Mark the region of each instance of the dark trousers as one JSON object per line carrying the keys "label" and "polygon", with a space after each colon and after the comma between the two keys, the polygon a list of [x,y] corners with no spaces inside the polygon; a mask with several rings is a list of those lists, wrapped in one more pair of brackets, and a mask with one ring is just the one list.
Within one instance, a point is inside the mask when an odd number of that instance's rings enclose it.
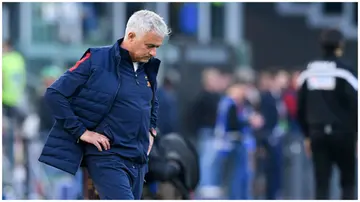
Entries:
{"label": "dark trousers", "polygon": [[109,199],[126,200],[139,200],[141,199],[145,175],[147,171],[147,164],[143,165],[135,164],[120,157],[115,155],[109,156],[91,156],[85,158],[87,166],[88,172],[92,180],[99,195],[100,199],[104,199],[111,200]]}
{"label": "dark trousers", "polygon": [[328,135],[321,132],[312,132],[310,135],[315,178],[316,188],[316,199],[329,199],[329,192],[330,178],[332,175],[332,167],[334,164],[338,166],[340,173],[340,183],[342,191],[342,199],[355,199],[356,165],[355,166],[356,160],[355,151],[356,143],[355,134],[346,133],[342,134],[332,134]]}
{"label": "dark trousers", "polygon": [[266,199],[269,200],[274,200],[279,198],[282,187],[283,163],[282,141],[279,138],[276,143],[272,144],[269,143],[266,147],[267,152],[266,159]]}

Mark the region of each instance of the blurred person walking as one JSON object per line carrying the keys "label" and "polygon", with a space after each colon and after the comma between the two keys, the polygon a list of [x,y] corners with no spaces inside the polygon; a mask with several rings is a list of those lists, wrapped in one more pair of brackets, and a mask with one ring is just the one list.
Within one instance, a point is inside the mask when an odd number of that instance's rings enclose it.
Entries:
{"label": "blurred person walking", "polygon": [[296,71],[292,73],[288,87],[285,90],[282,97],[283,97],[283,101],[285,105],[287,113],[288,131],[289,129],[290,134],[293,134],[299,136],[300,131],[300,127],[297,118],[297,87],[296,83],[298,76],[299,72]]}
{"label": "blurred person walking", "polygon": [[158,103],[156,94],[157,88],[157,83],[156,79],[161,61],[155,58],[157,49],[162,45],[164,38],[168,36],[170,32],[164,20],[156,13],[146,10],[141,10],[134,13],[127,22],[124,38],[118,39],[114,45],[96,48],[89,48],[78,62],[58,79],[46,90],[45,98],[53,114],[56,121],[48,137],[39,161],[75,175],[81,165],[86,167],[91,178],[101,199],[141,199],[145,174],[148,170],[148,156],[151,150],[156,135]]}
{"label": "blurred person walking", "polygon": [[2,101],[4,113],[5,115],[18,120],[24,118],[23,114],[19,111],[18,107],[19,103],[23,100],[25,95],[26,81],[26,70],[25,61],[23,57],[19,52],[14,49],[12,42],[9,40],[3,43],[2,52],[3,50],[2,61],[2,77],[3,81],[2,92]]}
{"label": "blurred person walking", "polygon": [[305,145],[309,158],[311,154],[313,162],[316,186],[316,199],[329,199],[329,187],[333,164],[337,165],[340,171],[340,183],[342,191],[342,199],[355,199],[356,165],[357,125],[357,98],[358,82],[356,74],[352,68],[341,60],[345,42],[342,35],[338,30],[330,29],[323,32],[321,36],[320,44],[323,54],[321,58],[308,63],[307,69],[300,74],[298,80],[299,91],[298,94],[298,119],[305,138]]}
{"label": "blurred person walking", "polygon": [[[237,109],[238,113],[238,119],[241,125],[240,132],[243,138],[241,144],[235,145],[235,153],[234,174],[231,181],[232,182],[230,194],[230,199],[251,200],[253,197],[253,186],[255,170],[255,162],[256,140],[254,136],[254,130],[258,129],[262,126],[263,122],[262,118],[255,110],[248,100],[245,99],[243,102],[238,103]],[[246,84],[245,89],[250,88]]]}
{"label": "blurred person walking", "polygon": [[288,174],[292,177],[285,177],[286,182],[284,182],[284,194],[291,197],[293,199],[310,199],[311,197],[312,187],[313,183],[308,183],[313,181],[312,180],[310,173],[312,173],[311,167],[311,163],[307,157],[304,151],[304,137],[301,132],[300,126],[297,117],[297,85],[296,83],[298,76],[301,73],[298,71],[291,72],[290,81],[288,86],[283,93],[282,98],[286,108],[286,118],[287,130],[286,139],[284,144],[284,148],[296,148],[296,146],[301,146],[299,150],[290,149],[286,161],[289,161],[287,169],[284,165],[284,169],[289,170]]}
{"label": "blurred person walking", "polygon": [[260,75],[260,87],[259,85],[261,99],[259,108],[260,112],[264,119],[264,124],[259,132],[259,144],[266,150],[266,155],[264,165],[264,170],[266,178],[266,199],[278,199],[281,190],[282,160],[282,149],[278,131],[277,131],[279,123],[279,117],[278,104],[279,92],[277,88],[275,78],[273,74],[269,72],[262,72]]}
{"label": "blurred person walking", "polygon": [[217,116],[215,128],[215,138],[212,144],[212,149],[208,154],[207,168],[212,168],[210,178],[207,185],[207,189],[203,189],[207,198],[220,198],[224,196],[224,193],[221,187],[224,177],[229,174],[223,169],[225,162],[231,154],[235,154],[235,161],[233,167],[233,171],[230,176],[231,180],[231,183],[229,187],[229,199],[244,199],[249,198],[249,183],[247,174],[248,162],[246,147],[244,142],[245,138],[244,131],[247,126],[256,126],[258,123],[258,118],[252,114],[250,118],[246,120],[242,119],[239,119],[238,109],[242,107],[245,101],[246,85],[238,81],[234,81],[226,91],[226,94],[221,99],[217,108]]}
{"label": "blurred person walking", "polygon": [[3,141],[4,148],[5,154],[9,161],[10,167],[13,168],[15,159],[14,154],[14,149],[15,133],[20,123],[24,120],[26,115],[20,108],[20,103],[25,99],[26,79],[26,66],[25,61],[23,57],[19,52],[15,50],[11,41],[6,39],[3,44],[2,49],[3,53],[2,58],[2,92],[3,116],[6,116],[7,120],[7,131],[4,132]]}
{"label": "blurred person walking", "polygon": [[197,147],[199,155],[200,161],[200,181],[198,191],[201,199],[201,193],[207,192],[202,190],[204,186],[208,185],[212,175],[213,175],[212,171],[208,169],[208,162],[210,157],[209,154],[213,149],[214,133],[218,103],[221,96],[218,83],[221,81],[220,73],[217,69],[213,68],[207,68],[202,73],[202,85],[203,87],[200,92],[195,99],[195,101],[189,114],[191,114],[191,119],[190,123],[193,129],[197,134]]}

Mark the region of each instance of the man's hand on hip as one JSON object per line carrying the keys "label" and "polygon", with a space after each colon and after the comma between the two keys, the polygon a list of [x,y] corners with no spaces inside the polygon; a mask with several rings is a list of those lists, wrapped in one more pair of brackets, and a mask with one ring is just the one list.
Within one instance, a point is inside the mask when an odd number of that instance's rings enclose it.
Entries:
{"label": "man's hand on hip", "polygon": [[110,143],[109,139],[105,136],[101,134],[92,131],[88,131],[88,130],[80,137],[80,141],[81,140],[87,143],[95,145],[99,151],[103,151],[102,150],[103,147],[105,151],[106,150],[110,149]]}

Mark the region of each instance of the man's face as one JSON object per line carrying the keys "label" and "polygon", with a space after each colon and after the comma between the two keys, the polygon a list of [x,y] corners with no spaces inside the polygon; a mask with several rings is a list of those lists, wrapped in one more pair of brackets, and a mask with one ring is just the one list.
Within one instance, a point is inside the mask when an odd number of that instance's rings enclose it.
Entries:
{"label": "man's face", "polygon": [[275,80],[277,88],[282,89],[286,89],[288,87],[289,83],[289,74],[285,72],[281,72],[276,76]]}
{"label": "man's face", "polygon": [[233,96],[232,97],[236,99],[236,102],[240,104],[241,103],[244,101],[245,97],[246,90],[246,86],[242,84],[236,84],[229,87],[231,88],[231,92]]}
{"label": "man's face", "polygon": [[273,81],[272,77],[268,74],[264,73],[266,74],[262,74],[260,77],[260,88],[263,90],[269,90],[271,87],[273,83]]}
{"label": "man's face", "polygon": [[160,47],[162,45],[163,41],[164,38],[160,36],[153,32],[149,32],[143,35],[136,35],[135,33],[131,32],[128,34],[128,38],[131,45],[131,50],[129,50],[131,56],[133,61],[139,62],[143,62],[145,63],[149,61],[151,57],[155,57],[156,55],[156,49]]}

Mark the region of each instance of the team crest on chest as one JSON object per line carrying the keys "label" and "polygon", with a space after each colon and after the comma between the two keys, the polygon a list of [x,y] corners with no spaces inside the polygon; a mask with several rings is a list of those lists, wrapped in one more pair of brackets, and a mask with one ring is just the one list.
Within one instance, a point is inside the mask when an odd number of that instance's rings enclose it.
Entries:
{"label": "team crest on chest", "polygon": [[151,85],[149,81],[147,76],[145,76],[145,78],[147,82],[147,87],[151,87]]}

